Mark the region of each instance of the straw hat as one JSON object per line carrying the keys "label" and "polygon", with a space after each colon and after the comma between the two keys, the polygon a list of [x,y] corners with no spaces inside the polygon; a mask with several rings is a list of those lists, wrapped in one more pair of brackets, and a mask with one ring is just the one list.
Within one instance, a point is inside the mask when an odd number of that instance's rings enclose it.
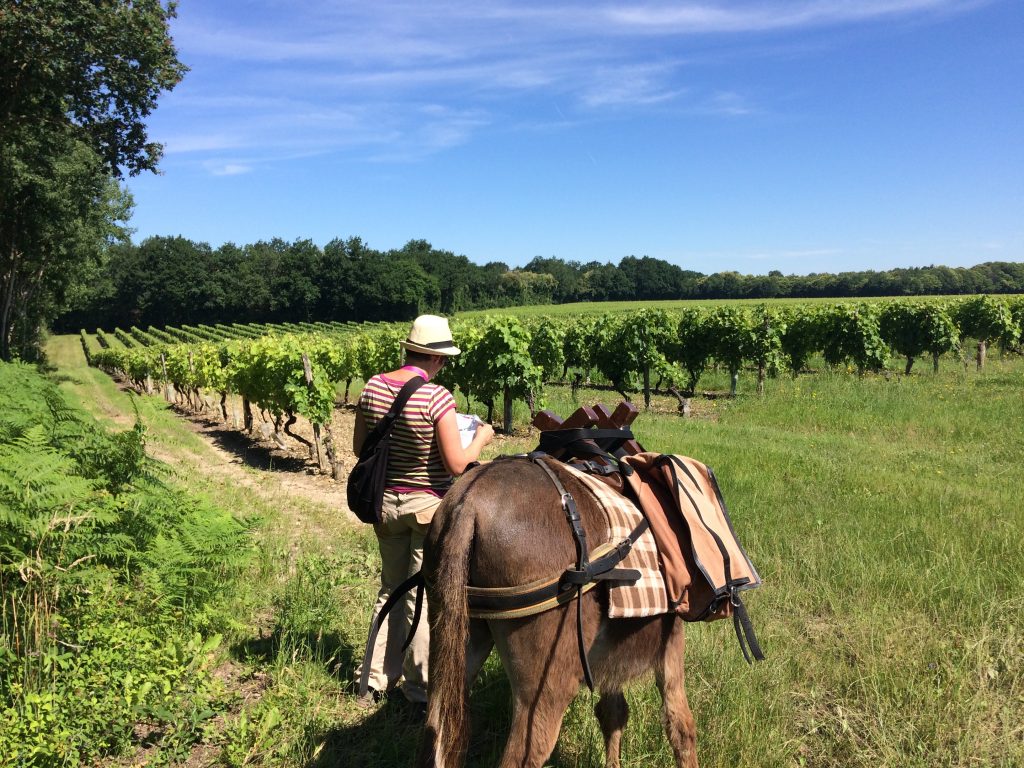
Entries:
{"label": "straw hat", "polygon": [[401,346],[408,350],[430,355],[454,356],[460,354],[461,350],[454,346],[452,336],[447,319],[433,315],[421,315],[414,320],[407,340],[401,342]]}

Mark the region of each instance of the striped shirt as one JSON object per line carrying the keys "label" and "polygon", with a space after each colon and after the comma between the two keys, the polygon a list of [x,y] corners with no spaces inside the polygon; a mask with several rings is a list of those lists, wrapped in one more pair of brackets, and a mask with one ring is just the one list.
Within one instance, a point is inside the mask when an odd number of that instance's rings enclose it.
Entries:
{"label": "striped shirt", "polygon": [[[437,384],[425,383],[413,394],[396,420],[391,436],[389,459],[386,477],[386,489],[401,492],[424,491],[443,496],[452,479],[443,462],[435,435],[435,426],[445,414],[456,409],[454,398],[448,390]],[[359,399],[358,406],[364,418],[368,431],[372,431],[381,418],[387,413],[404,382],[378,373],[367,382]]]}

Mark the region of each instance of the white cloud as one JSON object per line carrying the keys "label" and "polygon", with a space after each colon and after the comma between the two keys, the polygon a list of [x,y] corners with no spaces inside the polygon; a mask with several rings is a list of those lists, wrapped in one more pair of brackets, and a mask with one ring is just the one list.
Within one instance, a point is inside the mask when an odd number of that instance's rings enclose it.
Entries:
{"label": "white cloud", "polygon": [[684,89],[672,88],[669,84],[673,73],[671,67],[659,65],[640,65],[614,68],[606,67],[599,68],[593,76],[594,82],[583,90],[581,101],[590,108],[610,106],[637,105],[652,105],[672,100],[683,93]]}
{"label": "white cloud", "polygon": [[713,94],[693,111],[703,114],[731,116],[744,116],[758,113],[759,111],[749,104],[746,98],[736,92],[728,91],[721,91]]}
{"label": "white cloud", "polygon": [[[178,122],[165,141],[167,153],[209,154],[242,149],[257,162],[267,158],[358,149],[376,153],[387,143],[389,156],[407,158],[457,147],[494,124],[518,130],[544,123],[542,115],[507,123],[509,115],[521,113],[509,99],[552,98],[577,108],[563,123],[577,123],[605,110],[681,108],[693,115],[745,116],[764,112],[733,88],[718,88],[685,68],[684,52],[698,51],[707,67],[707,56],[738,55],[736,46],[764,44],[757,34],[933,14],[969,8],[984,0],[872,0],[825,2],[821,0],[707,0],[703,2],[590,3],[445,1],[311,0],[300,5],[271,1],[243,3],[184,4],[172,29],[185,61],[194,69],[162,107],[161,120],[173,105]],[[717,45],[703,51],[690,43],[703,35],[716,42],[731,34],[729,54],[719,54]],[[422,106],[441,105],[445,111],[424,117]],[[805,47],[806,37],[791,43]]]}
{"label": "white cloud", "polygon": [[250,172],[254,169],[251,166],[237,163],[213,164],[214,163],[206,164],[207,169],[213,176],[232,176],[245,174]]}
{"label": "white cloud", "polygon": [[241,143],[238,136],[234,136],[222,133],[202,134],[187,134],[175,135],[161,140],[164,145],[164,150],[166,155],[199,152],[220,151],[239,147]]}

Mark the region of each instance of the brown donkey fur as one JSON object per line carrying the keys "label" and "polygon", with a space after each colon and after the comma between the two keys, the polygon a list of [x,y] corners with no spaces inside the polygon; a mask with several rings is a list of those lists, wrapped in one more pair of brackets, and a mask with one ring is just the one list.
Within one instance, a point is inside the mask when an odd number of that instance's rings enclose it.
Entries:
{"label": "brown donkey fur", "polygon": [[[513,720],[500,767],[505,768],[541,767],[554,749],[564,713],[583,681],[578,649],[575,603],[522,619],[482,620],[468,617],[465,586],[494,587],[522,584],[553,575],[575,562],[575,549],[554,485],[542,469],[523,457],[484,464],[468,473],[445,499],[436,514],[425,545],[424,570],[428,587],[430,630],[430,673],[426,727],[418,765],[448,768],[463,765],[468,742],[468,691],[491,649],[496,646],[513,692]],[[696,768],[695,727],[684,689],[684,623],[673,614],[639,619],[607,619],[605,590],[599,586],[584,596],[584,639],[600,700],[594,708],[606,743],[606,765],[619,766],[619,744],[629,714],[622,690],[625,683],[653,669],[663,700],[663,721],[678,767]],[[557,470],[562,483],[575,498],[593,549],[605,530],[598,508],[583,489],[565,470]]]}

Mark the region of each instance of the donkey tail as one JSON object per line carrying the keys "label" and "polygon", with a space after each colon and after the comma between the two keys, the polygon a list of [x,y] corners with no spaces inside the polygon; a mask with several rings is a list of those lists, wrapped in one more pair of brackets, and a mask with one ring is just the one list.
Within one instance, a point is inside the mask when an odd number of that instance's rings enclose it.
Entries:
{"label": "donkey tail", "polygon": [[466,592],[475,525],[474,504],[464,505],[465,493],[458,493],[466,484],[448,495],[436,514],[424,550],[424,566],[429,602],[430,638],[430,659],[427,719],[417,764],[423,768],[451,768],[462,765],[468,744],[468,688],[466,678],[466,660],[469,620]]}

